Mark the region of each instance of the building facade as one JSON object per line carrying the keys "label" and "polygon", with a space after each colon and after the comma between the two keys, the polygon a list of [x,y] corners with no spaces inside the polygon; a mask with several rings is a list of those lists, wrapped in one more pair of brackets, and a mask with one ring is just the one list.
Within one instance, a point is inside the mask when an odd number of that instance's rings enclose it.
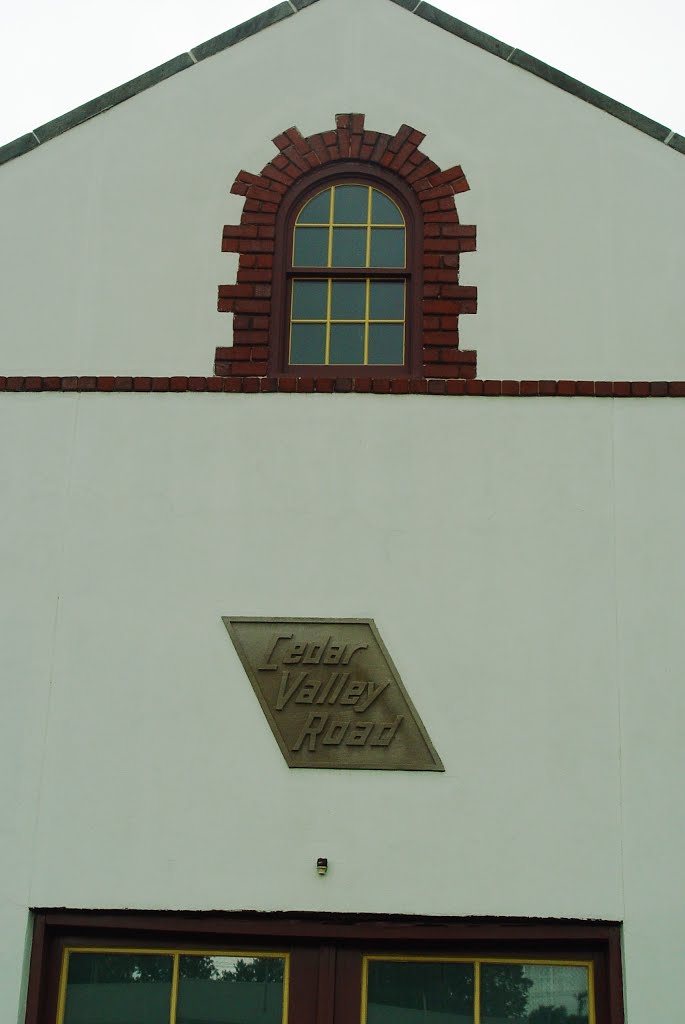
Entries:
{"label": "building facade", "polygon": [[684,836],[681,807],[683,701],[679,667],[682,632],[685,399],[682,304],[683,138],[428,5],[377,0],[294,0],[200,47],[0,150],[3,288],[0,399],[2,466],[3,777],[0,1018],[30,1024],[282,1024],[639,1024],[680,1020]]}

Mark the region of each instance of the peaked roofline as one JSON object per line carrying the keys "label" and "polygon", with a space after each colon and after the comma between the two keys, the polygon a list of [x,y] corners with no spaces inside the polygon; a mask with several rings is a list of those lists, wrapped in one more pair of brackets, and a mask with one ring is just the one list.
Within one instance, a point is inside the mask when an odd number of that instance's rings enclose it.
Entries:
{"label": "peaked roofline", "polygon": [[[0,165],[30,151],[54,138],[176,74],[313,5],[319,0],[284,0],[271,8],[113,89],[40,126],[0,147]],[[605,112],[685,156],[685,137],[631,108],[539,60],[526,52],[510,45],[466,23],[423,0],[390,0],[395,4],[426,21],[551,84]]]}

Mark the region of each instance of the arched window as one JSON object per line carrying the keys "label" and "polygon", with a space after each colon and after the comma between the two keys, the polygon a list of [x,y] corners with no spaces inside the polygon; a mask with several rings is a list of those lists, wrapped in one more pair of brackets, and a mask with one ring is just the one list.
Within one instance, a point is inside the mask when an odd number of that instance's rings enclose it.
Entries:
{"label": "arched window", "polygon": [[337,167],[335,177],[314,174],[305,185],[286,198],[278,226],[274,277],[282,286],[276,290],[273,331],[274,372],[339,376],[409,375],[417,364],[416,343],[418,332],[415,317],[419,305],[416,295],[420,267],[413,249],[420,212],[399,184],[368,173],[368,169],[351,164],[346,168]]}
{"label": "arched window", "polygon": [[227,378],[225,391],[350,391],[401,394],[463,394],[455,382],[476,377],[476,352],[460,348],[459,315],[476,312],[476,288],[459,283],[459,255],[475,250],[475,226],[461,224],[453,197],[469,188],[460,165],[443,170],[419,148],[425,135],[405,123],[394,135],[366,130],[362,114],[336,114],[336,129],[304,136],[293,126],[273,140],[279,152],[257,174],[240,170],[230,191],[246,198],[239,224],[223,227],[222,250],[239,253],[237,282],[219,286],[218,311],[233,313],[233,345],[216,348],[215,374]]}
{"label": "arched window", "polygon": [[384,192],[366,183],[355,182],[328,186],[306,201],[298,213],[294,226],[290,275],[290,305],[288,351],[288,365],[363,366],[403,366],[405,362],[406,258],[406,227],[402,209]]}

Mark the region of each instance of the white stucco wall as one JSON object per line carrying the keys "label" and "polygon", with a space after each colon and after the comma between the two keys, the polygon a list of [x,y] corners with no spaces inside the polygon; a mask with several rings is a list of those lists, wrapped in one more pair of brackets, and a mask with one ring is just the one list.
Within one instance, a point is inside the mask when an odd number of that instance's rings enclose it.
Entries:
{"label": "white stucco wall", "polygon": [[[682,556],[684,407],[679,401],[390,398],[377,396],[6,394],[0,396],[0,546],[4,713],[0,718],[0,1020],[15,1020],[22,993],[29,907],[299,910],[598,918],[624,921],[629,1022],[678,1021],[685,994],[679,962],[685,841],[677,788],[684,764],[679,661],[685,564]],[[217,282],[234,280],[235,257],[219,253],[221,225],[238,221],[242,202],[227,192],[238,169],[258,170],[274,152],[268,139],[295,122],[305,134],[332,127],[335,111],[362,110],[370,128],[393,131],[403,120],[429,133],[424,149],[445,167],[461,161],[473,190],[457,199],[461,219],[478,224],[480,252],[463,257],[461,281],[479,285],[479,314],[462,318],[463,347],[477,347],[481,377],[684,379],[680,310],[683,158],[606,115],[380,0],[322,0],[319,4],[0,168],[2,318],[1,374],[207,374],[217,345],[230,342],[230,317],[214,313]],[[446,766],[445,775],[287,770],[220,620],[224,614],[372,616]],[[321,854],[332,864],[325,880],[313,871]]]}
{"label": "white stucco wall", "polygon": [[[387,399],[373,396],[7,395],[0,406],[6,475],[2,563],[6,568],[10,702],[2,779],[10,788],[5,886],[9,932],[5,956],[7,1015],[14,1004],[27,906],[270,909],[583,917],[625,920],[630,1020],[644,1020],[653,1005],[672,1020],[683,997],[676,965],[681,908],[675,889],[685,847],[676,791],[683,765],[677,663],[681,638],[679,600],[685,569],[671,542],[683,515],[683,473],[658,456],[665,435],[677,451],[685,430],[678,402]],[[373,615],[447,768],[444,775],[288,771],[219,618],[234,614]],[[325,854],[332,864],[326,880],[315,876],[314,860]]]}

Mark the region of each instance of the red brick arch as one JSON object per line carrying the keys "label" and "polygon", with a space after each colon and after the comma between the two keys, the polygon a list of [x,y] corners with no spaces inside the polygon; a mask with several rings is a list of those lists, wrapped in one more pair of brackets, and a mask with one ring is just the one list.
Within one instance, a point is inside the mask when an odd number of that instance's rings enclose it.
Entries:
{"label": "red brick arch", "polygon": [[[443,170],[418,148],[426,136],[408,125],[402,125],[394,136],[364,129],[364,114],[336,114],[336,129],[304,137],[294,126],[272,140],[280,152],[256,174],[241,170],[230,191],[246,197],[240,224],[224,226],[222,251],[239,253],[238,282],[219,286],[218,311],[233,313],[233,345],[216,349],[215,373],[241,382],[241,390],[337,390],[426,392],[429,380],[470,379],[476,378],[476,352],[459,349],[458,315],[476,312],[476,288],[459,284],[459,254],[476,250],[476,226],[460,224],[453,196],[470,188],[460,165]],[[277,217],[284,197],[310,173],[323,166],[330,167],[331,176],[349,160],[367,163],[399,178],[414,194],[421,209],[423,277],[421,300],[421,373],[417,376],[391,379],[379,368],[378,377],[342,377],[350,369],[341,367],[341,378],[299,378],[292,374],[269,377],[270,351],[274,343],[273,275]]]}

